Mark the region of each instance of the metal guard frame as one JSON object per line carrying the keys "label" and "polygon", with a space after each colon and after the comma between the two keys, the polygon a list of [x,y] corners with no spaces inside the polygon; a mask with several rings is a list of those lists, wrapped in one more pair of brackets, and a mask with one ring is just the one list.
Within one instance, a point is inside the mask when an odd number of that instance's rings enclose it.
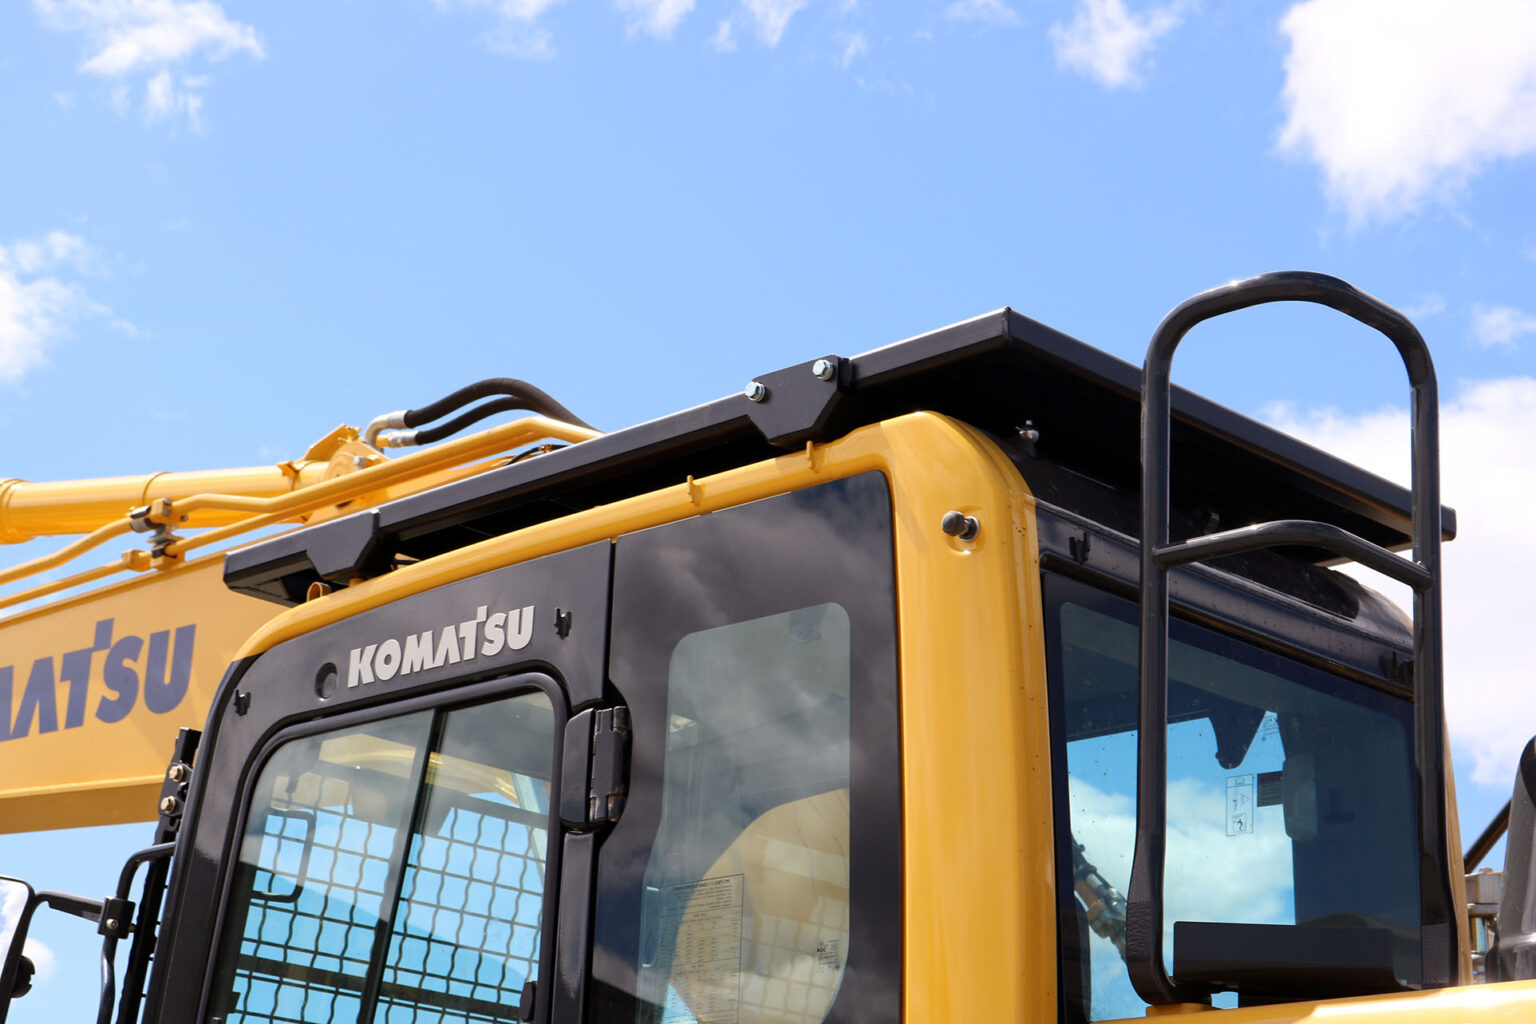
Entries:
{"label": "metal guard frame", "polygon": [[[1173,980],[1164,968],[1162,903],[1166,844],[1166,758],[1168,625],[1169,621],[1168,570],[1177,565],[1278,545],[1313,545],[1362,563],[1414,588],[1413,667],[1415,757],[1420,804],[1421,947],[1425,981],[1456,979],[1458,956],[1452,928],[1454,900],[1443,867],[1447,854],[1444,776],[1438,417],[1437,383],[1429,351],[1420,333],[1404,315],[1334,276],[1289,270],[1260,275],[1208,290],[1175,307],[1159,324],[1149,344],[1143,369],[1141,400],[1142,525],[1140,559],[1140,674],[1136,840],[1127,903],[1126,954],[1129,976],[1139,996],[1150,1005],[1209,1001],[1209,991]],[[1331,307],[1381,332],[1395,345],[1407,369],[1412,398],[1411,561],[1331,524],[1298,520],[1268,522],[1169,544],[1170,439],[1171,431],[1170,369],[1174,351],[1190,329],[1207,319],[1256,305],[1284,301],[1311,302]]]}

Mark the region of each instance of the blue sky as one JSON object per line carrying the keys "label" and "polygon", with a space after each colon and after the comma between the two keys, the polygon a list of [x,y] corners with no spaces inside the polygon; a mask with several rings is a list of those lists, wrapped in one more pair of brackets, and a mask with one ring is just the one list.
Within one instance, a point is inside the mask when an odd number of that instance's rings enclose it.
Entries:
{"label": "blue sky", "polygon": [[[37,0],[0,8],[0,475],[36,480],[250,464],[293,458],[334,425],[425,402],[481,376],[512,375],[535,381],[602,428],[619,427],[730,393],[757,373],[828,351],[858,352],[1005,304],[1135,362],[1160,315],[1189,293],[1253,272],[1300,267],[1338,274],[1417,316],[1437,355],[1446,407],[1446,500],[1461,509],[1463,536],[1446,553],[1451,721],[1468,833],[1505,799],[1519,746],[1536,728],[1518,643],[1536,551],[1522,520],[1536,487],[1528,440],[1536,431],[1536,224],[1530,199],[1536,143],[1536,14],[1522,1],[1312,0],[1257,5],[1133,0],[604,0],[409,0],[268,5],[179,0]],[[1392,473],[1406,461],[1403,379],[1388,346],[1321,310],[1259,310],[1197,332],[1181,352],[1174,379]],[[0,839],[0,868],[55,887],[102,890],[148,829],[89,834]],[[18,1004],[13,1020],[44,1020],[55,1006],[39,993]]]}

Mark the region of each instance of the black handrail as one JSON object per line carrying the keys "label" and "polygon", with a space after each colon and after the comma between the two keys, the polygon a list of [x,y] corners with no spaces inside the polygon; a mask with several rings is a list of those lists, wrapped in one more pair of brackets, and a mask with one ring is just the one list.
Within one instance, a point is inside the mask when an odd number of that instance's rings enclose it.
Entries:
{"label": "black handrail", "polygon": [[[1443,867],[1448,852],[1445,816],[1440,566],[1441,512],[1439,488],[1437,383],[1431,357],[1420,333],[1404,315],[1337,278],[1308,272],[1277,272],[1238,281],[1198,294],[1172,310],[1157,327],[1148,348],[1142,377],[1142,491],[1140,677],[1136,843],[1127,900],[1126,957],[1130,978],[1139,996],[1150,1005],[1207,1000],[1210,992],[1171,979],[1164,966],[1162,902],[1166,843],[1166,729],[1167,723],[1168,571],[1173,565],[1280,544],[1306,544],[1332,550],[1390,575],[1414,588],[1413,669],[1416,768],[1420,799],[1420,850],[1421,932],[1424,978],[1455,979],[1459,954],[1451,926],[1454,901]],[[1169,513],[1172,356],[1186,333],[1202,321],[1240,309],[1276,301],[1302,301],[1326,305],[1378,330],[1394,343],[1406,367],[1412,394],[1412,562],[1330,524],[1297,521],[1263,524],[1169,544]]]}

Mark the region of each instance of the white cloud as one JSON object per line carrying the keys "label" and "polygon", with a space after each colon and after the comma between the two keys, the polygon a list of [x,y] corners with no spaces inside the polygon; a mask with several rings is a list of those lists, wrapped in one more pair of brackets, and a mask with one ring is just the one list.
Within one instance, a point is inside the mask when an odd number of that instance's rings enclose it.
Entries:
{"label": "white cloud", "polygon": [[1078,11],[1069,23],[1052,25],[1050,35],[1058,64],[1094,78],[1110,89],[1137,85],[1156,41],[1177,26],[1184,17],[1183,3],[1176,2],[1138,14],[1129,11],[1122,0],[1080,0]]}
{"label": "white cloud", "polygon": [[195,90],[206,79],[189,77],[182,80],[182,86],[178,87],[169,70],[162,70],[148,81],[146,88],[144,114],[146,122],[150,123],[184,115],[195,132],[201,129],[202,96]]}
{"label": "white cloud", "polygon": [[669,38],[683,18],[692,11],[695,5],[694,0],[617,0],[617,8],[633,15],[631,30],[640,29],[659,38]]}
{"label": "white cloud", "polygon": [[1436,315],[1444,311],[1446,304],[1443,296],[1438,293],[1428,293],[1417,300],[1414,304],[1403,307],[1401,311],[1412,320],[1416,320]]}
{"label": "white cloud", "polygon": [[1502,305],[1489,307],[1480,304],[1473,306],[1471,328],[1474,340],[1484,348],[1495,347],[1513,350],[1522,336],[1536,332],[1536,317],[1512,306]]}
{"label": "white cloud", "polygon": [[0,246],[0,268],[11,267],[20,273],[29,274],[63,265],[70,265],[81,271],[87,271],[95,263],[96,253],[78,236],[60,231],[52,231],[40,239],[15,241],[10,246]]}
{"label": "white cloud", "polygon": [[513,22],[503,22],[489,30],[481,37],[488,50],[523,59],[549,59],[554,53],[552,32],[537,26],[521,24]]}
{"label": "white cloud", "polygon": [[[1529,510],[1536,501],[1536,462],[1522,456],[1536,432],[1536,379],[1521,377],[1469,383],[1441,410],[1442,499],[1457,510],[1459,537],[1444,547],[1445,690],[1452,742],[1462,765],[1470,764],[1472,781],[1507,792],[1522,745],[1536,732],[1536,709],[1523,642],[1530,632],[1529,594],[1536,571],[1536,543],[1529,526]],[[1409,413],[1397,408],[1352,417],[1328,410],[1299,414],[1287,408],[1272,408],[1265,416],[1285,431],[1392,479],[1407,482]],[[1402,603],[1406,590],[1362,570],[1353,570],[1375,588],[1393,594]]]}
{"label": "white cloud", "polygon": [[[93,300],[78,283],[61,279],[59,273],[97,274],[97,253],[78,236],[56,231],[38,239],[17,241],[0,247],[0,382],[14,383],[45,362],[48,349],[68,332],[71,324],[84,318],[111,314],[107,307]],[[118,329],[133,335],[139,330],[123,319]]]}
{"label": "white cloud", "polygon": [[806,6],[807,0],[742,0],[742,4],[754,21],[759,38],[770,48],[776,47],[782,38],[792,17]]}
{"label": "white cloud", "polygon": [[996,27],[1015,26],[1020,20],[1015,10],[1002,0],[956,0],[946,8],[946,16],[953,20],[979,23]]}
{"label": "white cloud", "polygon": [[844,70],[848,69],[854,60],[868,53],[867,42],[862,32],[856,31],[847,37],[841,58],[841,66]]}
{"label": "white cloud", "polygon": [[1526,0],[1481,0],[1454,8],[1440,0],[1308,0],[1290,7],[1279,26],[1290,42],[1283,98],[1288,113],[1278,141],[1282,150],[1307,157],[1320,165],[1329,197],[1345,209],[1353,223],[1402,216],[1433,200],[1450,200],[1490,161],[1521,156],[1536,148],[1536,8]]}
{"label": "white cloud", "polygon": [[[217,61],[241,53],[260,60],[265,54],[260,37],[252,26],[228,19],[220,4],[202,0],[33,0],[44,23],[53,29],[79,33],[86,41],[88,53],[80,65],[81,72],[112,80],[142,74],[149,76],[145,82],[143,108],[146,123],[183,116],[196,128],[203,103],[199,91],[208,83],[205,77],[184,77],[178,86],[172,78],[169,68],[196,58]],[[115,85],[111,94],[113,106],[124,113],[131,104],[129,85]]]}
{"label": "white cloud", "polygon": [[440,10],[447,10],[457,7],[491,11],[496,17],[496,24],[482,35],[482,41],[491,51],[525,59],[546,59],[554,54],[553,33],[538,24],[539,17],[561,0],[430,0]]}
{"label": "white cloud", "polygon": [[710,41],[710,47],[719,53],[728,53],[733,52],[738,48],[735,39],[733,22],[729,19],[723,19],[718,23],[716,31]]}

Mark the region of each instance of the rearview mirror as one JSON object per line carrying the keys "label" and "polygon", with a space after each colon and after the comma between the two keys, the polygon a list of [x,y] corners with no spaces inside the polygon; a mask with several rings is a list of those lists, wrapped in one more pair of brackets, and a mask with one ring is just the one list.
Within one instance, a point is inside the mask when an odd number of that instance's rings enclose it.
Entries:
{"label": "rearview mirror", "polygon": [[23,954],[28,926],[38,903],[34,890],[26,881],[0,876],[0,1024],[6,1019],[11,999],[22,996],[30,989],[34,966]]}

